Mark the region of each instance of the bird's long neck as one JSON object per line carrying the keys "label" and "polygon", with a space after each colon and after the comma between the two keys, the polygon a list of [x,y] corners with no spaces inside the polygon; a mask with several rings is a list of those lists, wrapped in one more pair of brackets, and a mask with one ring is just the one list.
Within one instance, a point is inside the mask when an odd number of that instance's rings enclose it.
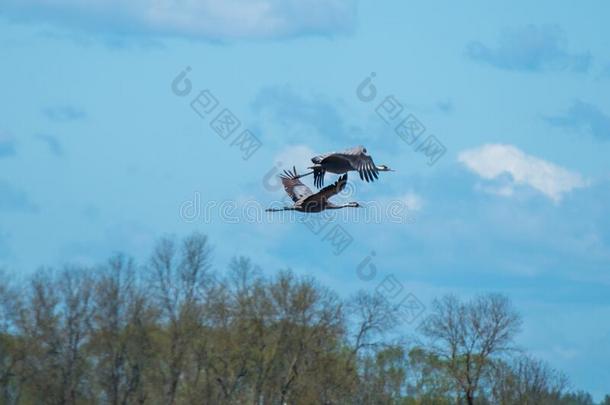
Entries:
{"label": "bird's long neck", "polygon": [[386,166],[382,166],[376,165],[376,169],[379,171],[389,171],[389,170]]}
{"label": "bird's long neck", "polygon": [[335,209],[350,208],[354,208],[358,206],[353,203],[345,203],[347,204],[337,205],[330,205],[325,208],[329,209]]}
{"label": "bird's long neck", "polygon": [[280,208],[269,208],[264,211],[270,212],[274,212],[285,211],[295,210],[295,208],[293,207],[284,207]]}

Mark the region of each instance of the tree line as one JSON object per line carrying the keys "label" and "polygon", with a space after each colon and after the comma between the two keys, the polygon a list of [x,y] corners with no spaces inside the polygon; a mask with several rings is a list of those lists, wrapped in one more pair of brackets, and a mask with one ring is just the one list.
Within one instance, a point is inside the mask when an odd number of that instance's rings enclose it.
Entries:
{"label": "tree line", "polygon": [[[521,327],[521,318],[504,295],[488,294],[464,301],[450,294],[434,301],[414,334],[400,334],[398,311],[376,292],[361,291],[346,299],[309,277],[297,276],[288,269],[267,277],[247,257],[234,258],[226,271],[213,271],[210,244],[205,235],[195,233],[181,240],[167,237],[158,241],[147,263],[137,264],[125,254],[114,255],[105,264],[92,268],[68,266],[61,269],[41,269],[25,280],[15,280],[5,271],[0,278],[0,404],[329,404],[412,405],[418,404],[595,405],[590,395],[582,391],[573,392],[565,375],[518,349],[514,340]],[[599,405],[610,405],[609,395]]]}

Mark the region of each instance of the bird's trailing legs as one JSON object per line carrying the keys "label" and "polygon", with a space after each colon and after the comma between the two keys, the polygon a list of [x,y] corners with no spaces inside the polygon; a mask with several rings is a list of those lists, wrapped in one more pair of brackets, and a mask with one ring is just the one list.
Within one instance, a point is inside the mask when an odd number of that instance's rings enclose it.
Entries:
{"label": "bird's trailing legs", "polygon": [[314,173],[313,169],[312,171],[296,176],[292,177],[293,179],[297,179],[310,175]]}

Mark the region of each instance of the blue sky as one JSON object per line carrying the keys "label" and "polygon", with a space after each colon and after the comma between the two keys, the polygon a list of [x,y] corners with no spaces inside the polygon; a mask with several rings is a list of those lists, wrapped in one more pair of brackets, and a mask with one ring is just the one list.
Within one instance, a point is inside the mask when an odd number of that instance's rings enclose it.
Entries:
{"label": "blue sky", "polygon": [[[215,246],[216,267],[223,269],[234,254],[252,256],[269,273],[285,267],[313,275],[345,296],[359,289],[374,289],[390,274],[425,304],[448,291],[464,297],[490,291],[506,293],[525,317],[519,345],[568,373],[574,386],[589,390],[598,397],[608,390],[610,378],[610,189],[610,100],[610,32],[605,21],[610,8],[606,2],[473,2],[458,6],[450,2],[391,2],[232,0],[170,3],[159,0],[129,2],[64,0],[54,2],[5,0],[0,8],[0,265],[16,275],[28,274],[40,266],[99,262],[117,250],[125,250],[144,260],[155,240],[163,234],[183,235],[196,230],[209,234]],[[378,162],[397,169],[370,185],[352,176],[347,199],[372,202],[385,210],[397,201],[406,206],[410,221],[394,221],[385,216],[377,223],[362,223],[354,211],[334,218],[330,227],[340,223],[354,241],[337,256],[323,231],[316,235],[303,224],[264,216],[260,222],[248,220],[248,215],[285,198],[264,176],[293,164],[304,171],[309,155],[364,144]],[[392,96],[446,147],[446,152],[433,166],[375,113],[385,96]],[[223,139],[209,127],[213,116],[201,118],[189,105],[206,88],[226,109],[260,140],[262,146],[246,161],[232,139]],[[188,66],[191,91],[186,97],[172,93],[172,81]],[[375,100],[364,102],[357,97],[356,88],[374,71]],[[368,256],[379,273],[371,282],[357,278],[357,268]],[[198,198],[199,211],[181,215]]]}

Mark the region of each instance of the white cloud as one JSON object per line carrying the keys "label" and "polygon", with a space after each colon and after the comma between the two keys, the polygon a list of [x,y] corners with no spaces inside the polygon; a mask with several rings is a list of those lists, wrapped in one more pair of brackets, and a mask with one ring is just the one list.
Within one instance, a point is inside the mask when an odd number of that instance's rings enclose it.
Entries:
{"label": "white cloud", "polygon": [[245,38],[263,38],[286,37],[308,34],[330,35],[351,30],[355,22],[356,0],[143,0],[8,0],[9,11],[27,18],[36,18],[88,28],[124,32],[140,32],[188,36],[217,40]]}
{"label": "white cloud", "polygon": [[423,201],[422,197],[417,194],[413,192],[409,191],[402,199],[405,203],[408,209],[414,211],[420,211],[423,207]]}
{"label": "white cloud", "polygon": [[491,180],[509,176],[508,184],[503,184],[498,187],[486,188],[486,190],[505,196],[511,196],[515,185],[527,185],[537,190],[556,202],[560,201],[564,194],[576,188],[583,187],[588,185],[581,175],[534,156],[528,155],[512,145],[494,144],[488,144],[477,148],[463,151],[458,155],[458,160],[468,168],[486,180]]}
{"label": "white cloud", "polygon": [[294,146],[289,146],[283,149],[275,156],[274,161],[280,169],[291,170],[295,166],[299,174],[309,170],[306,168],[312,165],[311,158],[317,155],[311,148],[305,145],[292,145]]}

